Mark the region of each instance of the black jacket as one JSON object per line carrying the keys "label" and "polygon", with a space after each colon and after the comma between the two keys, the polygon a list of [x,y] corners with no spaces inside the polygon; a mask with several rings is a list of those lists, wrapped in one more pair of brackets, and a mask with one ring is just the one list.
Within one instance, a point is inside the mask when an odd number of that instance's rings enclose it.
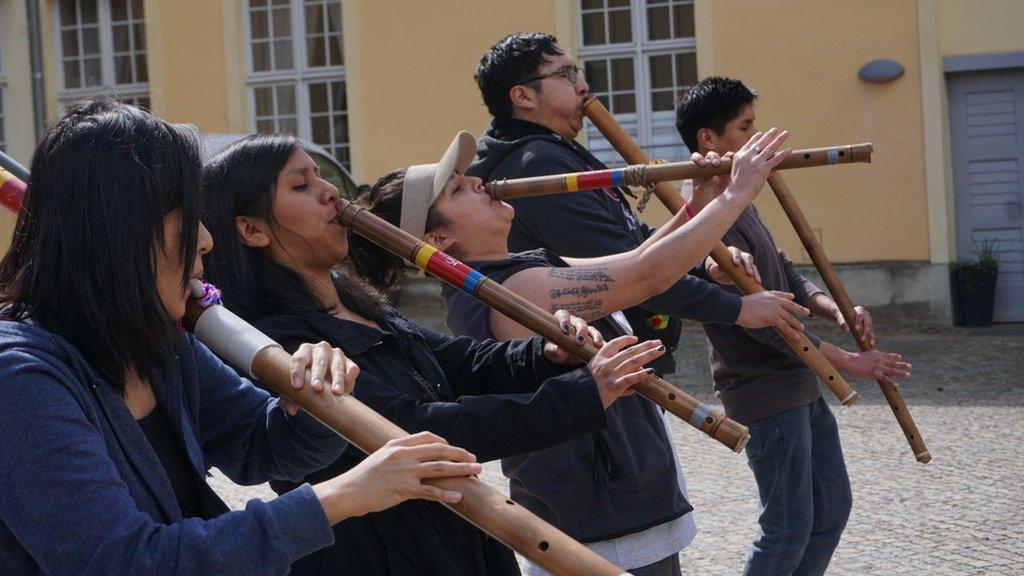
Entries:
{"label": "black jacket", "polygon": [[[635,249],[654,231],[635,216],[624,197],[624,189],[609,189],[514,199],[509,202],[517,209],[509,237],[509,251],[515,253],[544,247],[561,256],[578,257],[597,257]],[[576,142],[566,140],[543,126],[522,120],[495,121],[478,141],[477,157],[466,173],[488,181],[603,169],[607,167]],[[666,291],[635,307],[623,311],[638,337],[644,340],[660,338],[671,352],[678,345],[682,318],[705,322],[734,324],[739,314],[741,303],[740,297],[692,275],[686,275]],[[662,373],[671,373],[675,367],[670,353],[650,365]]]}
{"label": "black jacket", "polygon": [[[606,410],[607,428],[527,455],[511,456],[502,460],[503,471],[509,479],[512,498],[531,511],[582,542],[603,541],[638,532],[673,520],[693,510],[679,489],[673,450],[659,407],[640,395],[620,397]],[[453,333],[480,339],[493,338],[487,305],[447,285],[442,290],[448,309],[446,323]],[[536,267],[566,267],[566,263],[548,250],[541,249],[512,255],[507,259],[467,263],[499,284],[519,271]],[[608,341],[625,333],[616,322],[608,317],[590,322]]]}
{"label": "black jacket", "polygon": [[[428,430],[473,453],[482,461],[538,450],[605,427],[604,411],[593,380],[586,368],[568,371],[549,365],[542,355],[543,340],[538,338],[500,343],[480,342],[438,334],[412,323],[387,306],[379,322],[381,330],[321,313],[277,315],[257,322],[256,326],[291,351],[306,342],[326,341],[342,349],[361,369],[353,395],[410,433]],[[335,545],[295,563],[292,574],[429,575],[519,575],[518,567],[511,551],[439,504],[411,500],[385,511],[343,521],[334,527]],[[312,485],[338,475],[358,464],[365,456],[353,446],[331,466],[304,479]],[[271,483],[276,492],[288,491],[294,484]]]}

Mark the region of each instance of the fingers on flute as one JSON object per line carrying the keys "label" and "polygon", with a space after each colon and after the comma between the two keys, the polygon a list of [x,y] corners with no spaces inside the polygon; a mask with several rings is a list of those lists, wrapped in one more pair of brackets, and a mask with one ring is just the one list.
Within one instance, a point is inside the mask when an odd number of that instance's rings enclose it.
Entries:
{"label": "fingers on flute", "polygon": [[323,382],[326,374],[329,361],[333,353],[331,346],[325,342],[321,342],[314,346],[312,356],[313,360],[311,370],[311,380],[310,385],[312,389],[318,392],[323,391]]}
{"label": "fingers on flute", "polygon": [[559,309],[554,314],[556,320],[563,334],[570,335],[572,331],[571,316],[567,311]]}
{"label": "fingers on flute", "polygon": [[307,367],[312,363],[312,357],[313,345],[304,342],[296,351],[292,356],[290,367],[290,371],[291,383],[294,388],[302,388]]}
{"label": "fingers on flute", "polygon": [[388,441],[385,446],[414,446],[437,443],[438,444],[448,444],[445,439],[431,432],[423,431],[417,433]]}

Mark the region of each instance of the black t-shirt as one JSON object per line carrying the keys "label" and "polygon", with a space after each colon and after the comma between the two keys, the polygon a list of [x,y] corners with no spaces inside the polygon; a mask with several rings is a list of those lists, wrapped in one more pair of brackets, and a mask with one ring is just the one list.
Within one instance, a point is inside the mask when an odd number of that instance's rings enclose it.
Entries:
{"label": "black t-shirt", "polygon": [[174,494],[184,518],[199,516],[199,486],[186,454],[173,431],[167,418],[160,406],[156,406],[149,414],[137,421],[144,434],[156,453],[170,481]]}

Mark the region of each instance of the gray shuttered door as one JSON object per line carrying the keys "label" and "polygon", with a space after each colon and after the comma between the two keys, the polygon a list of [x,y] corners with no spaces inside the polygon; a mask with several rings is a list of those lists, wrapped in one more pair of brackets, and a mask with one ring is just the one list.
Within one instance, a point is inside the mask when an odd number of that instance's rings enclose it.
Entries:
{"label": "gray shuttered door", "polygon": [[972,259],[977,243],[987,239],[995,241],[1000,258],[994,317],[996,322],[1024,322],[1024,213],[1021,208],[1024,201],[1024,70],[960,74],[949,77],[950,126],[953,162],[957,257],[961,260]]}

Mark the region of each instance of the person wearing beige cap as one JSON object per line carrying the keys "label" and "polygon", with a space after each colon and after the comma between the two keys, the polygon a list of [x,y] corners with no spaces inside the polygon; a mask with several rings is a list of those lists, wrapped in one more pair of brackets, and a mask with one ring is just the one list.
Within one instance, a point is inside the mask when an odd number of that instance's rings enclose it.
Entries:
{"label": "person wearing beige cap", "polygon": [[[642,376],[644,363],[661,355],[655,343],[627,348],[630,339],[610,340],[587,366],[577,367],[568,354],[538,337],[508,342],[481,341],[439,334],[409,321],[355,275],[345,270],[350,249],[348,231],[337,222],[337,189],[323,179],[297,139],[289,136],[260,135],[240,141],[207,163],[203,184],[206,200],[204,220],[218,247],[217,255],[205,261],[206,276],[224,291],[224,304],[290,350],[304,342],[322,340],[342,349],[361,369],[352,394],[409,432],[429,431],[485,461],[542,449],[603,428],[606,409]],[[488,576],[519,575],[513,552],[439,504],[416,499],[382,512],[346,520],[334,527],[335,544],[292,565],[292,575],[318,574]],[[456,146],[439,164],[416,169],[427,193],[444,187],[454,171],[463,166]],[[344,473],[365,458],[353,447],[333,463],[305,480],[315,482]],[[563,329],[582,340],[597,336],[583,320],[559,311]],[[297,484],[271,483],[277,492],[290,491]]]}
{"label": "person wearing beige cap", "polygon": [[[637,249],[600,258],[562,258],[546,249],[510,254],[506,245],[515,209],[487,195],[479,179],[462,174],[473,151],[473,136],[463,131],[455,137],[440,165],[450,180],[417,166],[391,172],[373,185],[368,200],[371,211],[462,261],[547,310],[566,308],[586,319],[608,337],[630,334],[630,326],[619,311],[643,301],[672,285],[705,255],[759,191],[773,167],[789,154],[781,148],[786,132],[770,131],[755,138],[733,160],[733,178],[719,178],[704,184],[718,197],[689,223],[681,213]],[[685,484],[661,412],[649,401],[635,396],[619,400],[605,413],[609,424],[605,429],[544,450],[505,458],[502,465],[515,500],[603,555],[614,555],[613,549],[640,551],[625,560],[620,556],[613,560],[636,573],[672,573],[676,552],[693,538],[695,530],[685,492]],[[458,290],[445,286],[442,291],[448,305],[446,323],[455,334],[504,340],[531,335],[528,330]],[[387,288],[400,278],[402,264],[364,241],[353,239],[352,256],[356,269],[381,288]],[[713,153],[706,158],[695,154],[693,160],[701,164],[721,162]],[[793,312],[806,314],[802,307],[792,304]],[[724,282],[728,280],[713,269],[711,273]],[[770,153],[754,154],[755,145]]]}

